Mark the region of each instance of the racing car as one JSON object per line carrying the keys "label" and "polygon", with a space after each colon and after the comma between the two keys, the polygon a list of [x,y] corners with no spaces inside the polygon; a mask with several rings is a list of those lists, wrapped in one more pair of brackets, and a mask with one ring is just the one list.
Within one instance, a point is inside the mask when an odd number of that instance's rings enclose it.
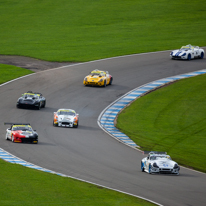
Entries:
{"label": "racing car", "polygon": [[83,83],[86,86],[90,85],[91,86],[100,86],[107,87],[105,86],[110,85],[112,84],[113,78],[108,72],[109,71],[105,71],[97,70],[98,69],[94,70],[88,75],[84,78]]}
{"label": "racing car", "polygon": [[74,110],[70,109],[60,109],[56,112],[54,112],[53,126],[71,127],[77,128],[79,123],[79,114],[77,114]]}
{"label": "racing car", "polygon": [[141,170],[142,172],[146,172],[150,174],[154,173],[173,174],[179,175],[179,172],[180,168],[177,163],[173,161],[169,155],[168,156],[166,152],[162,152],[153,151],[149,152],[144,152],[144,154],[148,154],[148,156],[142,159],[141,164]]}
{"label": "racing car", "polygon": [[170,54],[170,58],[173,59],[183,59],[190,60],[196,58],[198,58],[203,59],[204,57],[204,49],[202,49],[197,46],[193,46],[189,44],[185,46],[180,47],[182,48],[181,49],[172,51]]}
{"label": "racing car", "polygon": [[36,131],[32,129],[32,128],[29,123],[3,123],[6,125],[11,125],[11,127],[6,129],[6,137],[5,135],[6,140],[11,140],[13,142],[29,143],[33,143],[37,144],[38,142],[38,135]]}
{"label": "racing car", "polygon": [[25,107],[28,108],[32,108],[30,107],[37,108],[39,110],[41,109],[39,108],[44,108],[46,105],[46,101],[45,97],[43,97],[41,93],[37,92],[28,91],[27,93],[22,94],[22,98],[21,96],[17,101],[17,105],[16,103],[17,108]]}

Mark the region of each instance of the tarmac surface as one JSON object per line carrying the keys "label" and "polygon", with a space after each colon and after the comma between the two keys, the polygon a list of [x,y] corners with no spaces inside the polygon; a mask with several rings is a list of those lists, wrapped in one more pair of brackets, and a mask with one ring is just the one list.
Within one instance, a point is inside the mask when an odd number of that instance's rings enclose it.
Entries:
{"label": "tarmac surface", "polygon": [[[201,173],[181,167],[180,176],[168,175],[151,175],[141,172],[140,165],[141,160],[144,156],[139,152],[117,141],[100,129],[97,123],[97,119],[102,110],[115,100],[129,91],[137,87],[155,80],[189,72],[206,69],[206,58],[188,61],[172,60],[169,57],[169,51],[152,53],[120,57],[68,66],[58,69],[52,69],[45,71],[36,73],[32,75],[7,84],[0,87],[1,100],[0,105],[0,147],[18,157],[32,163],[51,170],[103,185],[146,198],[164,205],[173,206],[206,205],[206,174]],[[39,144],[20,144],[5,140],[5,133],[7,126],[3,125],[4,122],[17,122],[30,123],[34,129],[36,129],[39,135]],[[47,99],[47,103],[46,108],[40,110],[26,109],[16,109],[16,102],[19,96],[29,90],[42,93]],[[79,126],[77,129],[73,128],[65,128],[53,127],[53,112],[60,108],[67,108],[74,109],[80,116]],[[113,84],[105,88],[95,87],[85,87],[82,82],[84,77],[93,69],[107,70],[113,77]]]}

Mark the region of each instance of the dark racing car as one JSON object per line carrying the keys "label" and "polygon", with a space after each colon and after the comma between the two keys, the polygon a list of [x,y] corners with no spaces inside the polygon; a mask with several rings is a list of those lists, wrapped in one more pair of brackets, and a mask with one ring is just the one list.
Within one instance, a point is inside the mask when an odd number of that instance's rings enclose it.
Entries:
{"label": "dark racing car", "polygon": [[16,103],[17,108],[38,108],[36,109],[40,110],[40,108],[44,108],[46,105],[46,101],[45,97],[43,97],[41,93],[29,91],[26,93],[22,94],[22,98],[21,96],[17,101],[17,105]]}
{"label": "dark racing car", "polygon": [[33,143],[37,144],[38,142],[38,135],[36,131],[32,129],[32,128],[29,123],[3,123],[6,125],[11,125],[11,127],[6,129],[6,140],[11,140],[13,142],[29,143]]}

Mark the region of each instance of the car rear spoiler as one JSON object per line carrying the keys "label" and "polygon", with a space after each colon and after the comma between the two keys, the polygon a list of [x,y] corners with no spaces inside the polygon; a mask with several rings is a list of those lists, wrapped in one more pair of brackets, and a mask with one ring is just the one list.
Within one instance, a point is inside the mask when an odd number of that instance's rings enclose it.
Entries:
{"label": "car rear spoiler", "polygon": [[155,151],[143,151],[143,154],[167,154],[167,152],[163,152]]}
{"label": "car rear spoiler", "polygon": [[9,123],[5,122],[4,125],[30,125],[30,123]]}

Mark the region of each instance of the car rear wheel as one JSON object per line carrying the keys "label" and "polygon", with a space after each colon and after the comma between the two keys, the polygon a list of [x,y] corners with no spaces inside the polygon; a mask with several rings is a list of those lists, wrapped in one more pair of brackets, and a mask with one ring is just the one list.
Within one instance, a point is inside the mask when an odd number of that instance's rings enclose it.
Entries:
{"label": "car rear wheel", "polygon": [[191,54],[188,54],[188,58],[187,58],[189,62],[191,59]]}
{"label": "car rear wheel", "polygon": [[106,87],[106,81],[105,79],[103,87]]}
{"label": "car rear wheel", "polygon": [[145,163],[141,162],[141,171],[144,172],[144,164]]}

